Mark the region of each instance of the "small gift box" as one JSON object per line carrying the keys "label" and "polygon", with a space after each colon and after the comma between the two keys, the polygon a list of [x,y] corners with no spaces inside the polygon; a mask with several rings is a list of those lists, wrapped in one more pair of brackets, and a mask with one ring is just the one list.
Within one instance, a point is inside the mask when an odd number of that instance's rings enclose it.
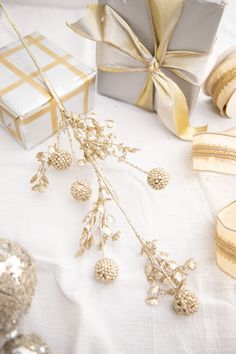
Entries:
{"label": "small gift box", "polygon": [[[57,131],[57,108],[54,100],[49,93],[41,79],[37,70],[32,60],[25,49],[19,41],[0,49],[0,71],[1,75],[0,86],[0,124],[7,131],[19,142],[27,149],[34,147],[49,137]],[[58,95],[69,110],[79,112],[86,112],[92,109],[94,105],[95,72],[80,63],[69,54],[38,33],[34,33],[25,37],[25,38],[33,53],[42,67],[47,77],[54,87]]]}
{"label": "small gift box", "polygon": [[98,92],[105,95],[134,104],[151,111],[155,110],[168,128],[175,134],[185,140],[191,140],[194,134],[204,131],[207,127],[192,128],[189,123],[189,112],[196,100],[200,86],[203,82],[208,55],[211,51],[226,2],[222,0],[124,0],[107,0],[105,5],[103,0],[99,0],[99,5],[89,5],[83,16],[76,22],[70,25],[73,30],[84,37],[94,40],[98,43],[97,50],[98,78]]}

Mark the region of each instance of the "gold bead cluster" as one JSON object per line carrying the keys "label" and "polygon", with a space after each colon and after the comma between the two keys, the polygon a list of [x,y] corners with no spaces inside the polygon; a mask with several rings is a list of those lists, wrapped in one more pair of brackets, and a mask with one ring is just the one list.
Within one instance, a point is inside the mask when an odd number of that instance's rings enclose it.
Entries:
{"label": "gold bead cluster", "polygon": [[57,150],[51,154],[50,159],[51,165],[57,170],[64,170],[70,167],[72,163],[72,159],[71,154],[64,150]]}
{"label": "gold bead cluster", "polygon": [[174,297],[174,308],[177,313],[181,315],[188,316],[193,314],[198,311],[199,305],[198,299],[197,299],[196,295],[189,290],[184,288],[182,288],[177,291]]}
{"label": "gold bead cluster", "polygon": [[91,187],[90,186],[87,182],[83,182],[77,181],[73,183],[71,187],[71,193],[74,198],[75,199],[80,201],[84,201],[88,200],[91,195],[92,191]]}
{"label": "gold bead cluster", "polygon": [[116,279],[118,275],[118,267],[117,263],[113,260],[109,258],[103,258],[97,262],[95,266],[95,275],[97,280],[104,283],[110,283]]}
{"label": "gold bead cluster", "polygon": [[167,172],[166,172],[162,169],[158,168],[154,168],[148,173],[147,178],[147,182],[150,187],[156,190],[160,190],[165,188],[168,185],[170,177],[169,176]]}

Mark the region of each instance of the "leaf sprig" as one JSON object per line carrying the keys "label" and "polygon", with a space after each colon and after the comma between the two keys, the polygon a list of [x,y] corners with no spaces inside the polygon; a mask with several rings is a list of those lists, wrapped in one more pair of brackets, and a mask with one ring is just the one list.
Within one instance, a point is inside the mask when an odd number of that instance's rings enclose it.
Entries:
{"label": "leaf sprig", "polygon": [[46,175],[47,168],[48,162],[47,154],[43,152],[38,152],[40,153],[37,153],[36,157],[39,163],[39,165],[37,173],[32,177],[30,182],[32,185],[32,190],[35,191],[42,193],[44,192],[47,187],[49,183],[48,179]]}
{"label": "leaf sprig", "polygon": [[80,241],[80,247],[78,253],[77,251],[77,256],[82,255],[84,251],[89,249],[94,244],[96,231],[100,233],[100,237],[98,248],[102,251],[106,243],[109,239],[113,241],[117,241],[120,236],[120,231],[112,232],[111,226],[114,222],[114,217],[108,212],[106,207],[106,203],[110,201],[111,199],[107,194],[106,190],[100,186],[97,200],[94,204],[93,207],[85,217],[83,221],[83,225],[82,234]]}

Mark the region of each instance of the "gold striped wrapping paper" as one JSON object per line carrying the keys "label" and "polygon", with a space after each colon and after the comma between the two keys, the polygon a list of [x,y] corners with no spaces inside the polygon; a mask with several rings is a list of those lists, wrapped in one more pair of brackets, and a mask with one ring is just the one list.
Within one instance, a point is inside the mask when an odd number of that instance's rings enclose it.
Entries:
{"label": "gold striped wrapping paper", "polygon": [[[28,57],[27,53],[20,42],[18,41],[0,50],[0,71],[1,75],[0,88],[0,125],[28,150],[46,139],[57,131],[57,109],[55,103]],[[67,104],[68,109],[82,112],[86,112],[92,109],[94,105],[95,77],[96,75],[95,71],[78,62],[77,60],[43,36],[37,33],[33,33],[25,37],[27,41],[43,68],[44,72],[48,75],[61,99]]]}

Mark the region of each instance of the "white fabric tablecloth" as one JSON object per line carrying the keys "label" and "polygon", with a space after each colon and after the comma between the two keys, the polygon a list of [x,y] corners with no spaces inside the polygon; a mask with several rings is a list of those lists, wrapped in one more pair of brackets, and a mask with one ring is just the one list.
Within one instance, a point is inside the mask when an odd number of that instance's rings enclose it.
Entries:
{"label": "white fabric tablecloth", "polygon": [[[160,165],[171,174],[171,183],[165,191],[157,193],[147,188],[142,176],[123,165],[110,162],[103,165],[122,201],[141,234],[150,239],[157,237],[161,242],[162,247],[180,262],[191,256],[198,261],[198,270],[189,277],[190,286],[200,295],[201,306],[199,312],[191,318],[178,317],[171,309],[170,301],[164,299],[158,308],[148,307],[144,302],[147,286],[143,270],[144,260],[140,255],[139,245],[118,209],[111,207],[122,233],[120,241],[109,248],[109,253],[120,265],[119,279],[109,287],[98,284],[93,277],[93,267],[100,254],[94,249],[88,252],[78,260],[73,257],[78,246],[81,229],[81,219],[89,205],[78,205],[70,196],[69,189],[75,178],[69,170],[64,173],[49,172],[50,184],[48,191],[43,196],[30,192],[29,180],[36,168],[35,153],[45,149],[50,140],[28,153],[1,129],[0,134],[0,235],[16,240],[31,251],[37,261],[39,276],[37,292],[30,313],[22,320],[21,330],[25,332],[33,331],[43,336],[50,346],[54,354],[95,354],[208,353],[236,354],[236,281],[217,268],[215,261],[215,244],[214,240],[216,213],[228,203],[236,198],[236,177],[192,172],[191,144],[177,139],[165,129],[156,115],[126,104],[97,95],[96,112],[103,118],[113,118],[117,124],[117,133],[121,140],[142,149],[131,160],[147,169]],[[9,9],[24,34],[37,30],[68,50],[86,63],[94,64],[94,46],[88,41],[81,39],[63,25],[65,20],[72,21],[78,17],[78,10],[50,9],[10,5]],[[236,121],[221,118],[209,100],[202,93],[192,115],[193,124],[209,123],[209,130],[223,130],[236,125]],[[214,54],[214,58],[230,45],[235,44],[236,36],[235,22],[236,16],[236,1],[232,0],[225,12]],[[16,38],[0,15],[0,46],[4,45]],[[81,173],[90,181],[94,180],[90,167],[84,167]]]}

